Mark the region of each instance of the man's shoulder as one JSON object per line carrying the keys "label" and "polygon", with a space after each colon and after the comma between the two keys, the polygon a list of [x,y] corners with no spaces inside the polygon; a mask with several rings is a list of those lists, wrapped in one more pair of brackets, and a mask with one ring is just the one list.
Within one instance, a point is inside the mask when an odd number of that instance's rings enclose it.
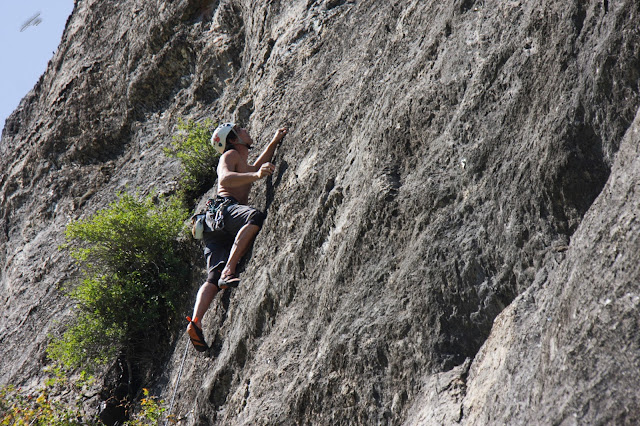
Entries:
{"label": "man's shoulder", "polygon": [[223,153],[220,158],[220,162],[225,164],[228,166],[235,166],[239,165],[242,159],[238,152],[234,150],[230,150]]}
{"label": "man's shoulder", "polygon": [[230,149],[222,154],[221,158],[226,159],[238,159],[240,158],[240,154],[234,149]]}

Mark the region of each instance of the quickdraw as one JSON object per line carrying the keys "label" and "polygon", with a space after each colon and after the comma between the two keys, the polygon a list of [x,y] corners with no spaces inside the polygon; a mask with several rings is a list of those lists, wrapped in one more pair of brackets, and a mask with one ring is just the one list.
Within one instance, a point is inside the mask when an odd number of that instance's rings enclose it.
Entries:
{"label": "quickdraw", "polygon": [[[223,230],[224,226],[224,217],[225,209],[229,206],[237,203],[236,199],[225,197],[217,197],[216,199],[207,201],[207,206],[208,204],[207,223],[213,231]],[[209,214],[214,218],[211,221]],[[209,202],[214,201],[211,203]]]}

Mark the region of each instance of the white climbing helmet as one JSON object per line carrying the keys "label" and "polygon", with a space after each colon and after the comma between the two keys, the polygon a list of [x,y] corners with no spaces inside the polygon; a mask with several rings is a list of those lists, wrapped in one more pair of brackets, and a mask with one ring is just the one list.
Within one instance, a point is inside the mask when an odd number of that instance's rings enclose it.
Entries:
{"label": "white climbing helmet", "polygon": [[211,143],[215,150],[221,154],[225,151],[228,134],[232,132],[235,134],[234,126],[236,125],[233,123],[224,123],[219,126],[216,129],[213,133],[211,139]]}

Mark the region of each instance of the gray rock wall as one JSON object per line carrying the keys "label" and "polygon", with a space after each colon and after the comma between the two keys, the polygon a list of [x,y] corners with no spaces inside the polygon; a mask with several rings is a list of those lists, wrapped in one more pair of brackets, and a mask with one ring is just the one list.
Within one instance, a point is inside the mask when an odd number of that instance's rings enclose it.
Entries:
{"label": "gray rock wall", "polygon": [[190,348],[180,377],[186,338],[180,334],[154,389],[169,401],[178,384],[174,412],[188,424],[350,424],[633,423],[638,421],[636,394],[638,359],[636,316],[638,289],[636,204],[637,123],[631,126],[640,104],[640,6],[634,1],[387,1],[180,1],[168,3],[130,0],[119,2],[79,1],[47,72],[6,123],[0,146],[0,185],[3,307],[0,322],[0,382],[38,383],[48,333],[62,324],[70,308],[56,287],[76,271],[56,248],[66,221],[105,206],[119,190],[170,191],[179,166],[162,155],[179,117],[232,119],[248,126],[255,139],[264,143],[284,123],[292,128],[276,155],[277,174],[256,186],[252,203],[269,213],[237,290],[215,302],[205,319],[205,335],[215,348],[206,358]]}

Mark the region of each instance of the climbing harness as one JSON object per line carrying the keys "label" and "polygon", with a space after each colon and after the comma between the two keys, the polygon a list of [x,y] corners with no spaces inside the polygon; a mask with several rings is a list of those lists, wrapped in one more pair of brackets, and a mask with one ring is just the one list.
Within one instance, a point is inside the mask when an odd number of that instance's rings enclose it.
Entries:
{"label": "climbing harness", "polygon": [[202,240],[204,233],[222,230],[224,227],[224,216],[225,210],[229,205],[237,204],[236,200],[230,197],[223,197],[219,196],[214,199],[209,199],[206,204],[205,210],[198,214],[196,214],[191,217],[192,227],[192,234],[195,239]]}
{"label": "climbing harness", "polygon": [[206,225],[213,231],[218,231],[224,229],[224,214],[227,207],[237,203],[236,199],[229,197],[223,197],[219,196],[214,199],[208,199],[206,207]]}

